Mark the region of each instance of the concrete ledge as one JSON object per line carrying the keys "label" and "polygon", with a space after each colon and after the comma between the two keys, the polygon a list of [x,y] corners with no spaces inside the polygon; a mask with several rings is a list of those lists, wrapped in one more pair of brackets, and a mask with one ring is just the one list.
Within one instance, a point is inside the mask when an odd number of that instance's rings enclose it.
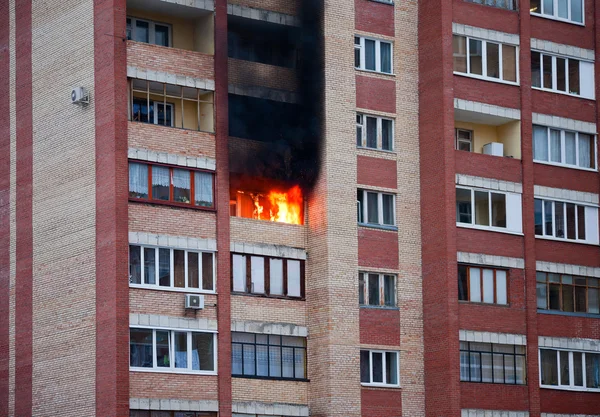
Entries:
{"label": "concrete ledge", "polygon": [[523,192],[521,183],[518,183],[500,180],[473,176],[461,174],[456,174],[456,185],[461,185],[473,187],[483,188],[491,190],[495,190],[509,192],[517,193],[521,194]]}
{"label": "concrete ledge", "polygon": [[232,404],[232,412],[235,413],[232,417],[244,417],[248,415],[253,417],[257,414],[264,415],[291,416],[309,416],[309,410],[307,405],[290,404],[280,403],[268,403],[251,401],[247,402],[234,401]]}
{"label": "concrete ledge", "polygon": [[595,123],[586,122],[562,117],[537,113],[532,113],[532,123],[535,124],[569,130],[572,130],[584,133],[593,134],[597,134],[597,128]]}
{"label": "concrete ledge", "polygon": [[128,158],[137,160],[162,163],[174,165],[191,168],[199,168],[213,171],[216,170],[216,159],[205,157],[194,157],[163,152],[158,152],[142,148],[129,148],[128,153]]}
{"label": "concrete ledge", "polygon": [[130,327],[136,327],[141,326],[153,328],[183,329],[191,331],[198,330],[216,332],[217,330],[217,320],[202,318],[195,319],[178,317],[174,317],[158,315],[132,313],[129,316],[129,323]]}
{"label": "concrete ledge", "polygon": [[510,119],[517,120],[521,120],[521,114],[519,109],[508,108],[489,104],[455,98],[454,101],[454,108],[461,110],[491,115]]}
{"label": "concrete ledge", "polygon": [[227,11],[228,15],[237,16],[250,19],[263,21],[276,24],[291,26],[300,27],[301,23],[299,18],[295,16],[267,10],[253,8],[235,4],[227,4]]}
{"label": "concrete ledge", "polygon": [[563,189],[534,185],[534,196],[536,197],[553,198],[583,203],[597,205],[599,204],[599,195],[594,193],[575,191],[573,190]]}
{"label": "concrete ledge", "polygon": [[487,29],[456,23],[452,22],[452,28],[453,34],[463,35],[496,42],[518,46],[520,42],[519,36],[518,35]]}
{"label": "concrete ledge", "polygon": [[572,350],[581,350],[595,352],[600,352],[600,340],[577,338],[564,338],[554,337],[538,336],[538,347],[541,348],[545,347],[550,348]]}
{"label": "concrete ledge", "polygon": [[212,239],[205,239],[186,237],[182,237],[167,235],[153,234],[142,232],[129,232],[129,244],[136,244],[158,246],[181,249],[212,251],[216,251],[216,240]]}
{"label": "concrete ledge", "polygon": [[561,44],[545,40],[531,38],[531,49],[534,50],[576,58],[594,62],[595,58],[594,51],[569,45]]}
{"label": "concrete ledge", "polygon": [[278,323],[254,321],[232,321],[231,326],[231,331],[236,332],[241,332],[263,334],[269,334],[287,336],[308,337],[308,331],[307,327],[297,325],[288,323]]}
{"label": "concrete ledge", "polygon": [[471,409],[461,409],[461,417],[529,417],[529,411],[517,411],[495,410]]}
{"label": "concrete ledge", "polygon": [[184,6],[196,8],[210,11],[214,11],[214,0],[159,0],[166,3],[170,3]]}
{"label": "concrete ledge", "polygon": [[593,267],[578,265],[565,264],[559,263],[555,263],[543,261],[536,261],[536,270],[542,272],[576,275],[583,276],[600,278],[600,267]]}
{"label": "concrete ledge", "polygon": [[176,74],[128,66],[127,69],[127,77],[176,85],[213,91],[215,90],[215,85],[214,80],[195,78],[193,77]]}
{"label": "concrete ledge", "polygon": [[231,242],[230,247],[231,252],[247,254],[253,254],[265,256],[293,259],[306,260],[307,258],[307,252],[302,249],[279,245],[266,244],[250,243]]}
{"label": "concrete ledge", "polygon": [[524,269],[524,259],[484,254],[460,252],[457,252],[457,261],[460,262],[473,264],[494,266],[510,268]]}
{"label": "concrete ledge", "polygon": [[519,345],[526,345],[526,335],[501,333],[473,331],[469,330],[459,330],[459,340],[462,341],[500,344]]}
{"label": "concrete ledge", "polygon": [[133,410],[153,410],[176,411],[213,411],[218,412],[219,404],[217,400],[191,400],[169,399],[156,399],[130,398],[130,404],[129,408]]}

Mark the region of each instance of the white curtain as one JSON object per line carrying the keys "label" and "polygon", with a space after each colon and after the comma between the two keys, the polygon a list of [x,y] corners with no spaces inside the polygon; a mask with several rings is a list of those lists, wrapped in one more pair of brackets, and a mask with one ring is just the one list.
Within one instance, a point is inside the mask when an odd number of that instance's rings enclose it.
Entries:
{"label": "white curtain", "polygon": [[196,205],[205,206],[213,206],[213,181],[212,174],[207,173],[203,172],[195,172],[195,199]]}
{"label": "white curtain", "polygon": [[565,156],[567,164],[576,165],[576,141],[574,132],[565,132]]}
{"label": "white curtain", "polygon": [[548,135],[547,128],[542,126],[533,126],[533,144],[534,160],[543,161],[548,161]]}
{"label": "white curtain", "polygon": [[561,145],[560,130],[550,129],[550,140],[551,162],[562,162],[561,157]]}
{"label": "white curtain", "polygon": [[157,186],[169,187],[170,183],[169,172],[169,168],[164,167],[160,166],[152,166],[152,185]]}
{"label": "white curtain", "polygon": [[138,197],[144,196],[147,197],[148,191],[148,166],[144,164],[136,163],[129,163],[129,192],[137,194]]}
{"label": "white curtain", "polygon": [[592,168],[594,167],[591,160],[591,145],[592,143],[590,135],[579,133],[579,166],[587,168]]}
{"label": "white curtain", "polygon": [[173,169],[173,187],[188,190],[191,188],[190,175],[189,171],[181,169]]}

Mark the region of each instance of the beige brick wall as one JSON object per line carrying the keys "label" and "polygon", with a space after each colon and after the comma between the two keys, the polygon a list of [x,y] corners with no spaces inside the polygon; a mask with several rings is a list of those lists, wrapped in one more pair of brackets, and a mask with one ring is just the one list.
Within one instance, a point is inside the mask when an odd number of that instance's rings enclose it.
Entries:
{"label": "beige brick wall", "polygon": [[10,271],[9,286],[10,290],[9,299],[9,307],[10,311],[9,324],[9,414],[14,416],[15,386],[15,287],[16,263],[16,152],[16,106],[14,105],[16,98],[16,69],[15,60],[16,56],[15,47],[15,0],[9,0],[10,18],[9,16],[10,32],[9,47],[10,73],[10,165],[10,244]]}
{"label": "beige brick wall", "polygon": [[307,387],[309,383],[305,382],[268,380],[244,378],[232,378],[232,401],[257,401],[271,403],[307,404],[308,400],[307,396],[308,392]]}
{"label": "beige brick wall", "polygon": [[231,317],[232,321],[259,321],[279,323],[289,323],[301,326],[306,326],[306,301],[291,300],[273,299],[262,297],[239,295],[232,295],[231,302]]}
{"label": "beige brick wall", "polygon": [[402,393],[402,414],[413,417],[425,417],[424,388],[422,285],[421,263],[420,212],[418,88],[418,52],[417,35],[418,5],[417,0],[409,0],[395,5],[394,67],[397,73],[396,82],[396,109],[395,146],[398,162],[397,166],[398,182],[397,217],[399,244],[398,300],[401,311],[400,321],[401,349],[400,358]]}
{"label": "beige brick wall", "polygon": [[229,58],[228,63],[228,80],[229,84],[250,86],[259,86],[272,89],[294,91],[298,88],[297,83],[296,72],[294,69],[271,65]]}
{"label": "beige brick wall", "polygon": [[166,234],[175,236],[190,237],[209,239],[216,239],[216,218],[214,212],[185,208],[172,207],[161,205],[156,205],[133,202],[129,202],[129,232],[144,232],[156,234]]}
{"label": "beige brick wall", "polygon": [[215,158],[215,134],[191,130],[187,130],[137,122],[130,122],[128,124],[128,143],[129,147],[150,149],[155,151],[196,157],[201,156]]}
{"label": "beige brick wall", "polygon": [[264,243],[288,246],[298,248],[306,248],[306,226],[296,225],[274,222],[234,217],[230,217],[231,241],[237,242]]}
{"label": "beige brick wall", "polygon": [[[33,132],[33,354],[33,414],[41,416],[70,416],[93,415],[95,411],[95,192],[94,36],[93,0],[49,0],[42,2],[32,2]],[[91,104],[84,108],[71,104],[70,93],[74,86],[83,86],[91,90]]]}
{"label": "beige brick wall", "polygon": [[184,400],[218,400],[217,387],[217,375],[198,375],[143,372],[130,371],[130,398],[148,398],[161,399],[174,398]]}
{"label": "beige brick wall", "polygon": [[130,313],[151,314],[175,317],[217,319],[216,309],[217,295],[205,295],[205,308],[202,310],[185,310],[185,292],[164,291],[134,288],[130,288],[129,296]]}
{"label": "beige brick wall", "polygon": [[300,8],[301,0],[229,0],[228,3],[233,4],[259,9],[272,11],[286,14],[295,15],[299,14]]}

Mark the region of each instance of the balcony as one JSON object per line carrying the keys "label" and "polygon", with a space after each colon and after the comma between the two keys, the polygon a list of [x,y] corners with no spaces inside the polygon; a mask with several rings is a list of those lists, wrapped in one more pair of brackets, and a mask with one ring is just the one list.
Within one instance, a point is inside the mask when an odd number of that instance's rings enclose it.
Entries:
{"label": "balcony", "polygon": [[521,182],[521,137],[520,120],[474,111],[455,108],[455,134],[454,138],[456,153],[455,157],[456,172],[471,175],[517,182]]}

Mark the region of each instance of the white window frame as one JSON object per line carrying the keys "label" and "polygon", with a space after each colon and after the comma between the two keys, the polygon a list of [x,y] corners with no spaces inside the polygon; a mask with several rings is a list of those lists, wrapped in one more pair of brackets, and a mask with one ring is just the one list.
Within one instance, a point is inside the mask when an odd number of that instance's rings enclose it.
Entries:
{"label": "white window frame", "polygon": [[[184,329],[161,327],[153,327],[140,325],[130,326],[130,332],[132,329],[147,330],[152,330],[152,355],[153,367],[151,368],[129,366],[129,371],[144,372],[153,372],[179,374],[212,375],[217,375],[218,351],[216,332],[208,330]],[[192,333],[201,333],[212,334],[213,338],[213,371],[191,370],[192,364]],[[169,351],[170,367],[157,367],[156,344],[156,331],[169,331]],[[175,351],[175,332],[187,332],[187,368],[175,368],[175,360],[171,360],[171,358],[175,359],[174,353]],[[131,349],[131,341],[129,341],[129,349]]]}
{"label": "white window frame", "polygon": [[[471,223],[465,223],[456,221],[456,226],[459,227],[493,231],[505,233],[522,235],[522,202],[521,195],[517,193],[506,192],[497,190],[493,190],[481,188],[457,185],[455,189],[460,189],[469,190],[471,193]],[[475,222],[475,200],[474,195],[475,191],[488,193],[488,214],[490,221],[490,226],[478,225]],[[491,195],[494,194],[501,194],[505,196],[506,227],[494,226],[491,225],[492,219],[492,206]],[[519,206],[519,219],[513,223],[520,226],[519,230],[512,229],[508,226],[512,223],[509,219],[513,212],[510,208],[509,201],[514,196],[518,196],[521,203]]]}
{"label": "white window frame", "polygon": [[[539,238],[577,243],[582,243],[597,244],[598,232],[597,226],[594,235],[596,239],[590,239],[591,237],[589,232],[586,213],[588,208],[592,208],[596,209],[596,219],[599,207],[578,202],[559,199],[551,199],[535,196],[533,201],[538,200],[542,201],[542,235],[535,234],[535,238]],[[565,204],[571,204],[575,205],[575,239],[568,239],[567,237],[556,237],[556,230],[555,211],[556,203]],[[545,219],[545,202],[549,202],[552,203],[552,235],[546,234]],[[578,207],[584,207],[585,225],[585,239],[579,239],[579,230]],[[567,219],[566,206],[563,215],[563,220],[565,227],[567,224]],[[569,234],[565,231],[565,236]],[[596,221],[596,226],[599,224]]]}
{"label": "white window frame", "polygon": [[[392,273],[379,273],[363,271],[359,271],[359,281],[362,276],[364,286],[363,297],[364,303],[362,304],[359,303],[360,306],[371,307],[393,308],[397,307],[397,275]],[[376,305],[369,304],[369,275],[378,275],[380,293],[379,295],[380,303]],[[393,288],[392,292],[393,298],[393,305],[389,306],[385,304],[385,276],[389,276],[393,277]],[[359,289],[360,292],[360,286]]]}
{"label": "white window frame", "polygon": [[[536,124],[534,124],[533,129],[537,126],[545,128],[546,130],[547,153],[548,157],[547,161],[535,159],[535,153],[534,156],[534,162],[544,164],[550,165],[596,172],[598,171],[597,156],[597,135],[595,134],[557,128]],[[563,162],[557,162],[551,161],[551,150],[550,131],[551,129],[560,131],[561,151],[561,161],[566,161],[566,142],[565,140],[566,132],[574,133],[576,138],[575,143],[575,154],[576,164],[574,165]],[[594,163],[594,168],[587,168],[579,165],[579,134],[584,134],[593,137]],[[531,140],[534,141],[533,135]]]}
{"label": "white window frame", "polygon": [[[388,152],[394,152],[395,148],[394,144],[395,140],[395,126],[394,119],[386,117],[378,116],[357,112],[357,134],[359,128],[361,132],[361,145],[356,147],[362,149],[377,150]],[[375,148],[367,146],[367,118],[376,119],[376,146]],[[391,149],[383,149],[383,120],[391,121]]]}
{"label": "white window frame", "polygon": [[154,108],[154,112],[153,119],[154,119],[153,124],[159,124],[158,121],[158,105],[162,105],[166,107],[164,108],[169,111],[171,123],[167,126],[170,127],[174,127],[175,118],[174,113],[174,105],[171,103],[166,103],[159,101],[154,101],[153,104]]}
{"label": "white window frame", "polygon": [[[456,75],[465,76],[495,82],[513,85],[520,85],[519,62],[519,46],[507,43],[496,42],[488,40],[465,35],[453,34],[453,36],[458,36],[466,38],[466,54],[467,72],[452,71]],[[502,45],[510,46],[515,48],[516,81],[503,80],[503,56],[502,58],[503,50]],[[499,45],[499,78],[487,76],[487,43],[491,43]],[[470,39],[482,42],[482,75],[471,73],[470,56]]]}
{"label": "white window frame", "polygon": [[127,16],[127,19],[130,19],[131,23],[131,40],[136,41],[135,36],[136,22],[139,21],[143,22],[148,23],[149,28],[148,37],[148,44],[165,47],[163,45],[156,45],[156,34],[155,27],[157,24],[168,28],[169,45],[165,46],[168,47],[172,47],[172,25],[170,24],[154,21],[147,19],[143,19],[130,16]]}
{"label": "white window frame", "polygon": [[[181,249],[179,248],[137,244],[129,244],[129,246],[137,246],[141,248],[140,260],[141,264],[141,284],[131,283],[131,278],[129,285],[132,288],[137,288],[190,293],[197,293],[216,294],[216,259],[215,252],[208,251]],[[169,287],[159,285],[159,249],[170,250],[170,283]],[[184,257],[185,279],[185,287],[182,288],[174,286],[174,250],[180,250],[185,252]],[[208,253],[212,255],[213,259],[213,290],[206,290],[202,288],[203,283],[202,270],[202,253]],[[155,249],[155,284],[148,284],[144,283],[144,269],[145,253],[144,249]],[[199,284],[201,288],[195,288],[189,287],[188,253],[198,253]],[[128,262],[129,265],[129,257]]]}
{"label": "white window frame", "polygon": [[[581,62],[593,64],[595,63],[585,60],[572,58],[567,56],[554,55],[543,51],[532,49],[531,52],[538,53],[540,56],[540,86],[534,86],[532,80],[532,89],[551,92],[580,98],[594,100],[595,98],[595,93],[594,88],[591,89],[591,96],[583,95],[584,85],[582,78]],[[580,93],[578,94],[569,92],[569,61],[578,61],[579,73]],[[557,58],[563,59],[565,62],[565,85],[566,91],[564,91],[557,89]],[[552,68],[552,86],[548,87],[544,86],[544,55],[552,58],[551,62]],[[595,82],[593,78],[590,81]]]}
{"label": "white window frame", "polygon": [[[359,44],[354,44],[354,49],[359,49],[360,59],[360,65],[354,68],[363,71],[382,73],[380,74],[394,75],[394,46],[392,41],[382,40],[376,38],[361,36],[363,35],[355,35],[354,37],[359,39]],[[375,70],[366,69],[365,64],[365,40],[370,40],[375,42]],[[390,45],[390,73],[381,71],[381,44],[382,42]]]}
{"label": "white window frame", "polygon": [[[358,223],[363,226],[372,226],[386,228],[396,228],[396,194],[365,189],[358,189],[358,192],[363,192],[363,201],[364,203],[362,208],[360,202],[361,201],[357,201],[357,208],[361,213],[363,221]],[[368,223],[368,214],[367,193],[372,193],[377,194],[378,200],[378,204],[378,223]],[[392,204],[393,224],[383,224],[383,194],[387,195],[392,196]]]}
{"label": "white window frame", "polygon": [[[549,347],[539,347],[538,352],[539,374],[540,388],[574,391],[593,392],[600,392],[600,388],[588,388],[585,386],[587,382],[586,373],[586,353],[595,354],[600,354],[600,352],[595,352],[579,350],[561,349],[557,349]],[[558,381],[558,385],[542,385],[542,373],[541,350],[549,350],[557,352],[556,355],[556,360]],[[573,352],[578,352],[582,353],[582,380],[584,385],[583,387],[574,385],[574,367]],[[569,352],[569,385],[562,385],[561,381],[560,352]]]}
{"label": "white window frame", "polygon": [[[467,152],[474,152],[473,139],[474,135],[474,131],[472,130],[461,128],[455,128],[455,148],[456,150],[460,150],[459,145],[459,143],[468,143],[469,145],[469,151]],[[459,138],[459,132],[465,132],[469,133],[470,138],[468,140]]]}
{"label": "white window frame", "polygon": [[585,0],[581,0],[582,4],[582,22],[578,22],[571,19],[572,10],[572,4],[571,0],[568,0],[568,18],[563,18],[558,16],[558,0],[553,0],[553,15],[543,13],[544,9],[544,1],[540,0],[540,12],[530,11],[530,14],[535,16],[553,20],[556,20],[581,26],[585,26]]}
{"label": "white window frame", "polygon": [[386,379],[386,367],[386,353],[392,353],[396,355],[396,359],[397,367],[396,371],[397,373],[397,384],[393,384],[373,382],[361,382],[362,387],[363,386],[394,387],[399,388],[400,386],[400,356],[398,351],[388,350],[366,349],[360,349],[360,351],[369,351],[369,376],[370,381],[373,381],[373,361],[372,359],[373,353],[382,353],[382,378],[384,382]]}

